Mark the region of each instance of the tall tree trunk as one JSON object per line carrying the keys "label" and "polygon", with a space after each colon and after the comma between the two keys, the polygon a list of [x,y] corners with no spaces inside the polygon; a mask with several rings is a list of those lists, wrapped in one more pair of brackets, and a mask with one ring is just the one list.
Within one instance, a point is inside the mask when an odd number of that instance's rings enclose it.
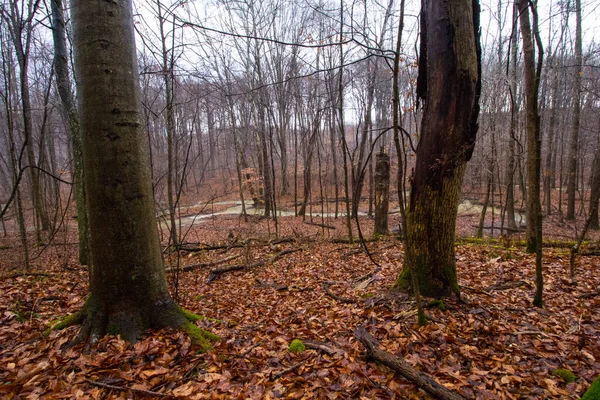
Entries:
{"label": "tall tree trunk", "polygon": [[346,139],[344,115],[343,97],[344,91],[343,77],[344,53],[342,42],[343,42],[344,21],[344,13],[343,0],[340,0],[340,31],[339,36],[340,66],[338,80],[338,117],[339,119],[338,124],[340,132],[340,141],[343,157],[344,180],[346,215],[346,224],[350,243],[353,243],[353,234],[351,220],[350,208],[351,196],[349,184],[348,152],[348,148]]}
{"label": "tall tree trunk", "polygon": [[550,115],[548,130],[548,137],[547,141],[548,143],[545,163],[543,185],[546,214],[551,216],[552,210],[552,185],[551,183],[554,179],[555,172],[552,168],[552,155],[554,151],[554,141],[555,131],[557,128],[557,122],[556,124],[558,110],[557,107],[558,85],[558,73],[555,71],[552,79],[552,91]]}
{"label": "tall tree trunk", "polygon": [[421,17],[421,45],[417,94],[425,103],[414,174],[412,178],[410,203],[407,215],[407,242],[404,268],[397,281],[397,286],[406,288],[410,283],[410,270],[416,273],[421,295],[437,297],[459,293],[454,246],[456,217],[462,183],[467,161],[471,158],[476,137],[481,85],[481,73],[479,35],[479,5],[477,1],[467,0],[445,2],[422,0]]}
{"label": "tall tree trunk", "polygon": [[305,216],[307,207],[311,193],[312,181],[312,161],[316,144],[317,142],[320,123],[320,112],[318,110],[314,119],[312,132],[306,145],[306,156],[304,161],[303,182],[304,186],[303,191],[303,200],[297,215],[300,216]]}
{"label": "tall tree trunk", "polygon": [[600,192],[600,139],[596,146],[596,150],[593,163],[593,169],[591,182],[590,205],[590,217],[589,229],[596,230],[600,229],[599,221],[598,204],[598,200]]}
{"label": "tall tree trunk", "polygon": [[32,186],[32,197],[35,214],[36,230],[37,241],[41,241],[41,237],[40,230],[47,230],[50,224],[49,219],[43,204],[40,182],[40,176],[38,170],[34,168],[37,164],[34,151],[33,132],[32,110],[30,94],[29,75],[30,48],[33,32],[33,24],[34,18],[39,6],[39,1],[29,2],[27,6],[27,15],[21,15],[24,9],[19,9],[20,5],[16,2],[10,2],[10,17],[4,18],[10,26],[14,48],[19,66],[20,89],[23,118],[23,129],[26,145],[26,152],[28,165],[32,167],[29,170]]}
{"label": "tall tree trunk", "polygon": [[[543,53],[537,29],[537,17],[534,8],[533,17],[533,32],[530,21],[529,4],[527,0],[517,0],[520,13],[520,23],[523,42],[526,108],[527,152],[528,194],[526,208],[527,226],[526,224],[527,251],[536,253],[536,292],[533,304],[541,308],[542,304],[543,280],[541,259],[542,255],[542,230],[540,192],[541,152],[540,122],[538,110],[538,96],[541,67],[543,60]],[[538,51],[536,64],[534,48],[534,39],[536,42]]]}
{"label": "tall tree trunk", "polygon": [[[4,77],[4,90],[2,94],[5,108],[9,150],[12,183],[14,190],[15,211],[20,240],[23,248],[24,265],[26,270],[29,270],[30,266],[28,242],[21,192],[19,185],[23,173],[21,164],[21,160],[24,148],[17,155],[16,144],[14,118],[13,119],[15,109],[13,98],[16,97],[15,89],[16,83],[16,78],[12,60],[12,55],[8,52],[5,53],[5,49],[2,45],[2,70]],[[1,210],[3,218],[8,204]]]}
{"label": "tall tree trunk", "polygon": [[83,160],[82,155],[79,118],[73,97],[68,65],[69,55],[67,48],[65,24],[62,0],[51,0],[54,52],[54,64],[57,88],[70,130],[70,136],[74,167],[74,173],[75,195],[77,211],[79,258],[80,264],[87,265],[89,261],[89,231],[87,213],[85,206],[86,198],[84,182]]}
{"label": "tall tree trunk", "polygon": [[84,162],[91,240],[91,263],[90,294],[85,304],[72,321],[83,323],[80,338],[94,342],[106,333],[119,334],[127,340],[134,341],[148,328],[175,327],[188,327],[185,316],[170,296],[161,259],[161,252],[153,203],[148,154],[145,138],[136,56],[131,1],[113,2],[98,0],[72,0],[75,59]]}
{"label": "tall tree trunk", "polygon": [[568,162],[567,206],[566,220],[575,220],[575,199],[577,188],[577,172],[578,164],[579,142],[580,109],[581,101],[581,82],[583,65],[582,64],[582,51],[581,0],[575,0],[576,14],[575,60],[575,66],[576,70],[573,82],[573,111],[572,128],[569,151]]}
{"label": "tall tree trunk", "polygon": [[393,139],[398,161],[398,168],[396,186],[397,193],[401,218],[400,226],[401,236],[405,235],[406,216],[405,203],[404,197],[405,193],[403,159],[404,152],[400,142],[400,131],[402,123],[400,112],[400,104],[399,83],[401,50],[402,46],[402,34],[404,26],[404,18],[405,0],[401,0],[400,5],[400,18],[398,24],[398,28],[397,39],[394,57],[393,70],[392,107],[393,119]]}
{"label": "tall tree trunk", "polygon": [[[509,87],[510,97],[510,105],[511,115],[509,131],[510,136],[509,141],[509,149],[508,160],[505,178],[507,188],[506,199],[506,211],[508,228],[516,229],[515,214],[514,179],[516,167],[517,117],[518,113],[517,90],[517,55],[518,29],[516,23],[513,27],[511,35],[510,62],[510,83]],[[517,19],[518,12],[515,5],[513,8],[513,21]]]}
{"label": "tall tree trunk", "polygon": [[167,201],[170,224],[169,228],[171,244],[177,247],[178,241],[176,218],[176,203],[174,190],[177,182],[175,156],[176,152],[174,148],[175,132],[175,127],[173,75],[173,49],[167,49],[167,38],[164,28],[165,18],[163,13],[161,0],[156,1],[160,37],[161,41],[162,70],[163,82],[165,86],[166,119],[165,117],[167,140]]}

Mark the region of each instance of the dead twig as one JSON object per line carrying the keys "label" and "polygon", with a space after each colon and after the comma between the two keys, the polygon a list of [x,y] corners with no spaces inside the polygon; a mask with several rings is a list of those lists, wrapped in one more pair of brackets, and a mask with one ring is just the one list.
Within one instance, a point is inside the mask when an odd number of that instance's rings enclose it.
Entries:
{"label": "dead twig", "polygon": [[341,303],[350,304],[354,304],[359,302],[359,300],[347,298],[342,297],[335,294],[330,290],[329,283],[325,282],[324,281],[323,286],[325,292],[328,296]]}
{"label": "dead twig", "polygon": [[493,297],[493,294],[489,293],[488,291],[467,286],[461,285],[460,288],[462,289],[466,289],[470,291],[486,295],[490,297]]}
{"label": "dead twig", "polygon": [[[241,257],[241,255],[231,255],[233,256],[226,257],[222,259],[206,263],[201,263],[185,266],[178,269],[182,272],[188,272],[195,269],[211,267],[222,264],[226,262],[234,260]],[[164,270],[169,273],[177,268],[168,268]]]}
{"label": "dead twig", "polygon": [[527,285],[528,284],[524,281],[506,281],[508,282],[499,283],[488,287],[484,290],[488,291],[503,290],[512,289]]}
{"label": "dead twig", "polygon": [[304,360],[300,362],[291,366],[291,367],[285,369],[278,373],[274,375],[272,375],[270,379],[273,381],[278,379],[282,376],[298,368],[302,365],[308,361],[306,360]]}
{"label": "dead twig", "polygon": [[41,277],[49,277],[56,274],[52,274],[37,272],[21,272],[19,273],[14,273],[1,276],[0,275],[0,280],[8,279],[12,279],[20,277],[27,277],[31,276],[36,277],[34,276]]}
{"label": "dead twig", "polygon": [[583,299],[587,299],[595,297],[599,295],[600,295],[600,291],[595,291],[597,292],[586,293],[579,295],[578,298]]}
{"label": "dead twig", "polygon": [[217,268],[211,270],[208,278],[208,282],[212,282],[217,279],[222,275],[228,272],[244,270],[255,268],[261,266],[268,265],[276,261],[280,258],[288,254],[299,251],[304,250],[301,248],[296,248],[294,249],[290,249],[284,250],[278,253],[266,260],[261,260],[250,264],[240,265],[235,265]]}
{"label": "dead twig", "polygon": [[85,381],[94,386],[120,391],[130,391],[136,393],[142,394],[146,396],[159,397],[172,397],[168,394],[161,393],[148,390],[128,387],[117,386],[95,381],[85,378]]}

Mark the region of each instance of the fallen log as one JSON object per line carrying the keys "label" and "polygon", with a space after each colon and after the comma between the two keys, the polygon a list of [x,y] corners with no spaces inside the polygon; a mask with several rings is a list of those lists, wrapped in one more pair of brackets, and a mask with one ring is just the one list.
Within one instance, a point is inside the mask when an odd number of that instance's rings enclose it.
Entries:
{"label": "fallen log", "polygon": [[403,377],[436,398],[443,400],[466,400],[463,396],[449,389],[435,381],[432,377],[425,373],[418,371],[404,360],[380,349],[379,344],[373,336],[367,332],[364,327],[360,326],[354,330],[354,335],[363,345],[366,349],[367,353],[367,358],[380,362],[398,373]]}
{"label": "fallen log", "polygon": [[258,242],[257,246],[265,246],[291,242],[295,242],[296,239],[291,237],[285,237],[287,238],[273,239],[275,240],[262,241],[258,239],[254,238],[249,238],[242,241],[224,244],[214,245],[202,244],[199,246],[192,246],[189,244],[183,244],[179,246],[179,250],[190,252],[208,251],[215,250],[228,250],[232,248],[244,248],[248,246],[249,242],[253,241]]}
{"label": "fallen log", "polygon": [[[194,264],[178,268],[182,272],[188,272],[195,269],[212,267],[230,261],[234,260],[241,257],[241,255],[234,255],[218,260],[210,262]],[[173,271],[177,269],[176,267],[166,268],[164,272],[169,272]]]}
{"label": "fallen log", "polygon": [[301,248],[297,248],[291,249],[284,250],[265,260],[260,260],[256,262],[249,264],[235,265],[216,268],[210,271],[208,278],[208,283],[212,282],[217,279],[222,275],[229,272],[250,269],[255,268],[261,266],[268,265],[276,261],[280,258],[288,254],[299,251],[304,250]]}

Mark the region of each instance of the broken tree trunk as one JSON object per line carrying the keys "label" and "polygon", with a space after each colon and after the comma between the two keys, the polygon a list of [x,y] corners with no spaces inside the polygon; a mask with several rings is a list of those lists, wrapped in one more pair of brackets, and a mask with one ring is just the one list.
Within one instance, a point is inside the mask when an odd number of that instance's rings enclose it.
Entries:
{"label": "broken tree trunk", "polygon": [[418,371],[404,360],[380,349],[379,344],[373,336],[371,336],[364,327],[360,326],[355,329],[354,334],[357,339],[365,346],[368,358],[379,362],[396,371],[406,379],[413,383],[437,399],[448,400],[466,400],[463,396],[439,384],[430,376],[422,372]]}
{"label": "broken tree trunk", "polygon": [[388,155],[382,152],[381,152],[376,155],[375,180],[375,210],[374,233],[376,235],[384,235],[388,233],[388,217],[389,195],[390,167],[390,159]]}

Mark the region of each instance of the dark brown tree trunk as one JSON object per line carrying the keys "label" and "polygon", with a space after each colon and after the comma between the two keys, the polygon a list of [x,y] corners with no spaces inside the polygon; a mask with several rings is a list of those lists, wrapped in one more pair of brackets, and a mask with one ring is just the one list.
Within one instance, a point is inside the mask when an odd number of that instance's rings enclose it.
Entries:
{"label": "dark brown tree trunk", "polygon": [[[538,110],[538,101],[539,81],[543,56],[543,52],[537,30],[537,19],[535,11],[533,15],[533,30],[530,22],[529,3],[525,0],[518,0],[520,26],[523,40],[525,87],[526,101],[527,160],[528,192],[526,207],[527,226],[526,224],[527,251],[536,253],[536,292],[533,304],[541,308],[542,304],[543,278],[541,261],[542,251],[542,230],[540,192],[541,164],[541,149],[540,122]],[[536,66],[534,47],[534,40],[536,41],[538,53]]]}
{"label": "dark brown tree trunk", "polygon": [[300,216],[305,216],[307,207],[311,193],[312,183],[312,161],[317,141],[320,123],[320,119],[319,117],[320,113],[318,110],[314,120],[312,133],[306,145],[306,154],[304,162],[303,181],[303,200],[297,215]]}
{"label": "dark brown tree trunk", "polygon": [[479,36],[479,5],[477,1],[465,0],[449,2],[422,0],[421,17],[421,46],[417,94],[425,103],[415,168],[412,179],[410,203],[407,215],[407,243],[404,269],[397,280],[397,287],[408,287],[411,268],[417,275],[420,293],[426,296],[440,297],[459,293],[456,271],[454,244],[456,219],[461,187],[466,165],[472,154],[476,137],[481,85],[481,74]]}
{"label": "dark brown tree trunk", "polygon": [[[393,70],[393,79],[392,98],[393,116],[392,120],[393,124],[393,139],[398,161],[398,165],[396,187],[397,194],[401,219],[400,224],[400,233],[403,238],[405,235],[406,215],[405,204],[405,195],[404,174],[403,155],[406,156],[400,141],[400,131],[402,123],[400,108],[400,90],[399,85],[401,49],[402,47],[402,34],[404,26],[404,16],[405,0],[401,0],[400,5],[400,16],[398,24],[398,29],[396,45],[394,57]],[[421,305],[419,299],[417,304]],[[418,311],[422,311],[421,306]]]}
{"label": "dark brown tree trunk", "polygon": [[581,92],[582,62],[582,53],[581,0],[575,0],[576,14],[575,60],[575,65],[576,69],[573,84],[573,113],[572,128],[569,151],[568,162],[567,206],[566,220],[575,220],[575,199],[577,188],[577,177],[579,145],[579,135]]}
{"label": "dark brown tree trunk", "polygon": [[117,334],[133,342],[148,328],[185,327],[187,320],[169,294],[163,266],[153,203],[148,156],[144,130],[135,47],[131,1],[113,2],[98,0],[72,0],[75,64],[77,77],[87,199],[91,238],[91,263],[90,294],[84,306],[74,319],[83,324],[80,338],[94,342],[106,333]]}
{"label": "dark brown tree trunk", "polygon": [[[514,179],[516,167],[517,117],[518,112],[517,91],[517,37],[518,31],[517,26],[514,26],[511,34],[510,63],[510,70],[511,78],[509,87],[510,93],[511,111],[511,115],[509,132],[510,136],[509,141],[509,149],[508,160],[505,179],[507,188],[506,199],[506,212],[508,228],[516,229],[515,214]],[[515,5],[513,8],[513,19],[517,18],[518,12]]]}
{"label": "dark brown tree trunk", "polygon": [[380,151],[376,156],[375,179],[374,178],[375,194],[374,204],[375,208],[374,233],[376,235],[383,235],[388,233],[388,218],[389,196],[390,168],[390,159],[388,155]]}
{"label": "dark brown tree trunk", "polygon": [[600,141],[597,145],[597,147],[593,163],[593,168],[591,185],[590,202],[590,217],[589,229],[596,230],[600,229],[599,221],[598,204],[598,200],[600,192]]}

